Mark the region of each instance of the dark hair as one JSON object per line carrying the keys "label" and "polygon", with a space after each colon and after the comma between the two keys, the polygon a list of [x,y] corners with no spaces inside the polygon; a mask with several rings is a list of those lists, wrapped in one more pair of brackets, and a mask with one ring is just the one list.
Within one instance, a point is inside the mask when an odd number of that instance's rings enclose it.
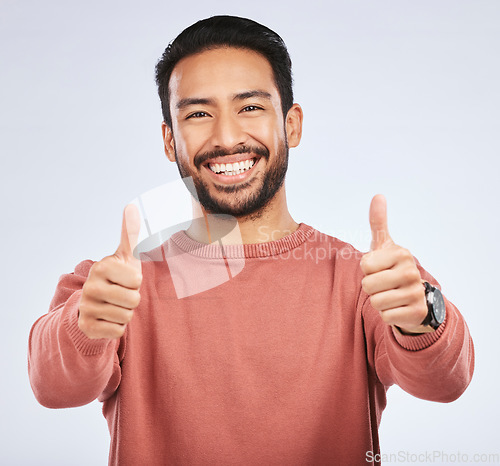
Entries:
{"label": "dark hair", "polygon": [[259,53],[267,59],[272,68],[276,85],[280,95],[284,118],[293,104],[291,61],[285,44],[281,37],[269,28],[249,19],[232,16],[215,16],[197,22],[184,30],[168,45],[156,66],[156,81],[161,102],[163,117],[166,124],[171,127],[172,123],[169,105],[169,82],[173,69],[180,60],[188,56],[204,51],[221,47],[230,47],[248,49]]}

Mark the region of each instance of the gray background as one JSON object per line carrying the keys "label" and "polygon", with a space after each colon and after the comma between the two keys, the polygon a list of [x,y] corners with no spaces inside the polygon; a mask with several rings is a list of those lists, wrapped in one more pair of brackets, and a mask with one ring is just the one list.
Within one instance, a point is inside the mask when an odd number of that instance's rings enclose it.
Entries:
{"label": "gray background", "polygon": [[287,183],[289,206],[294,219],[350,242],[362,251],[369,248],[368,208],[372,196],[380,191],[388,198],[389,228],[395,241],[411,250],[425,268],[439,280],[447,297],[459,307],[468,322],[476,346],[476,371],[469,389],[453,404],[437,404],[413,398],[394,386],[389,391],[389,403],[381,423],[382,452],[499,453],[498,341],[499,315],[494,291],[498,286],[498,206],[500,75],[500,1],[293,1],[211,2],[109,1],[0,1],[0,132],[3,258],[1,271],[2,297],[0,463],[11,465],[106,465],[110,437],[98,402],[77,409],[51,410],[38,406],[28,383],[26,363],[28,331],[35,320],[46,312],[59,276],[86,258],[98,260],[116,250],[123,206],[141,193],[178,178],[177,168],[163,154],[160,128],[161,116],[152,70],[167,43],[193,21],[215,14],[234,14],[253,18],[276,30],[286,40],[294,64],[295,100],[303,106],[305,117],[303,142],[292,151]]}

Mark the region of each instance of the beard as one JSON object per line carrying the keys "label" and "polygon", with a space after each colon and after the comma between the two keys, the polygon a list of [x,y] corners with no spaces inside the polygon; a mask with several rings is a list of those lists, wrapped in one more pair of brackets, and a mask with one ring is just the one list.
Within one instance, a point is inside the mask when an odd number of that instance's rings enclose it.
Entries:
{"label": "beard", "polygon": [[[287,139],[280,141],[275,160],[270,162],[270,154],[268,149],[263,146],[240,146],[234,151],[217,150],[200,154],[194,159],[195,170],[191,170],[188,165],[181,160],[175,149],[175,158],[179,172],[187,188],[203,207],[207,213],[228,215],[236,217],[250,216],[255,219],[262,215],[266,207],[283,185],[288,166],[289,149]],[[205,161],[223,156],[231,155],[237,153],[245,153],[259,155],[266,160],[266,171],[255,174],[249,181],[232,185],[212,184],[212,188],[221,196],[211,195],[208,184],[197,174],[205,168],[201,166]],[[192,183],[187,183],[185,179],[192,178]]]}

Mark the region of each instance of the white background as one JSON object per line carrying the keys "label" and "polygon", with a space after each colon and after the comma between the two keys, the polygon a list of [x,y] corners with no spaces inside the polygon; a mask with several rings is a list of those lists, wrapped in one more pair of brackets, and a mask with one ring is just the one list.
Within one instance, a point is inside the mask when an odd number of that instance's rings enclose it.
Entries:
{"label": "white background", "polygon": [[292,150],[286,185],[293,219],[350,242],[363,251],[369,248],[368,208],[372,196],[380,191],[388,198],[389,228],[395,241],[411,250],[426,269],[438,279],[446,296],[458,306],[468,323],[476,346],[476,369],[472,383],[463,396],[451,405],[416,400],[396,387],[389,389],[389,403],[381,423],[381,444],[383,453],[436,451],[446,453],[500,453],[498,331],[500,323],[496,293],[498,278],[500,115],[500,2],[496,0],[304,1],[205,2],[127,1],[0,0],[0,115],[2,268],[0,422],[0,465],[106,465],[110,439],[99,403],[68,410],[50,410],[37,405],[27,378],[27,339],[32,322],[47,312],[58,278],[86,258],[97,260],[113,252],[118,243],[122,209],[132,198],[178,177],[177,169],[163,154],[160,126],[161,116],[154,80],[154,66],[169,41],[194,21],[215,14],[233,14],[252,18],[276,30],[286,41],[294,64],[295,100],[303,106],[305,119],[302,145]]}

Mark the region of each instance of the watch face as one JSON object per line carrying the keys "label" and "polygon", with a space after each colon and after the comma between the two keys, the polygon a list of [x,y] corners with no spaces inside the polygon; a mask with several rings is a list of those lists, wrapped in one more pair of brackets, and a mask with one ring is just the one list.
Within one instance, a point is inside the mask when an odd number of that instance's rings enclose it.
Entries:
{"label": "watch face", "polygon": [[440,324],[444,321],[445,315],[445,304],[443,296],[439,289],[435,288],[433,295],[433,309],[435,318],[438,324]]}

